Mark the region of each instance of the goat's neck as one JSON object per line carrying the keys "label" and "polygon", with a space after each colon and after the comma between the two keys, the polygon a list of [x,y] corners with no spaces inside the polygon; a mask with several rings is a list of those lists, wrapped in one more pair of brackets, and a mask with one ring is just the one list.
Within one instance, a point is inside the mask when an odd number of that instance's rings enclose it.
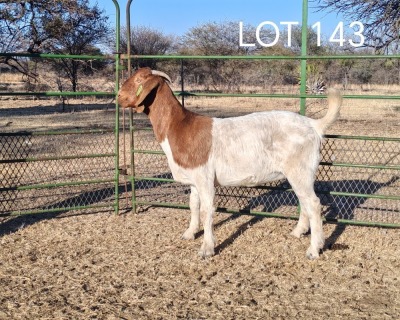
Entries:
{"label": "goat's neck", "polygon": [[159,88],[155,98],[152,104],[149,108],[149,113],[148,115],[154,131],[157,141],[160,143],[166,139],[169,129],[175,124],[181,122],[190,111],[184,108],[175,97],[168,86],[164,84]]}

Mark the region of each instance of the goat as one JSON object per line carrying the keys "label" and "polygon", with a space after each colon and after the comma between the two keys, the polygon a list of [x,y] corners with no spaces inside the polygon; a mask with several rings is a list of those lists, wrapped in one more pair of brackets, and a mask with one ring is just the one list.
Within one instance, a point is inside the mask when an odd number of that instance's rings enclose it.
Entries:
{"label": "goat", "polygon": [[331,89],[328,94],[328,112],[323,118],[316,120],[288,111],[259,112],[237,117],[225,118],[212,118],[189,111],[180,104],[167,83],[171,81],[165,73],[147,68],[140,68],[122,86],[118,95],[118,102],[124,108],[132,108],[137,112],[143,112],[149,117],[156,138],[165,153],[174,179],[184,184],[189,184],[191,189],[190,200],[191,217],[189,227],[182,235],[182,239],[193,239],[199,228],[200,214],[204,224],[204,238],[199,253],[202,258],[214,255],[215,240],[213,232],[213,222],[215,185],[228,186],[255,186],[286,177],[298,198],[301,210],[298,222],[291,234],[298,237],[311,230],[311,243],[305,255],[310,259],[317,259],[324,244],[320,202],[314,191],[314,181],[320,158],[320,148],[322,136],[327,128],[338,118],[342,98],[339,90]]}

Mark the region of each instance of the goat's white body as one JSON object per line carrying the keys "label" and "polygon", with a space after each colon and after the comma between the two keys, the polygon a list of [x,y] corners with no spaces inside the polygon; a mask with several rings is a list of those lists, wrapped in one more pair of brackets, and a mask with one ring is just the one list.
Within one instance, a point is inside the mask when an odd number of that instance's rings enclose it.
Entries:
{"label": "goat's white body", "polygon": [[[307,118],[294,113],[282,111],[274,111],[272,112],[263,112],[250,114],[245,116],[221,119],[222,118],[213,118],[212,136],[212,147],[210,156],[206,164],[192,169],[183,168],[174,161],[168,137],[162,142],[161,146],[167,157],[170,168],[175,180],[185,184],[196,185],[199,179],[212,179],[212,183],[224,186],[254,186],[285,177],[288,165],[292,165],[292,161],[306,161],[310,167],[315,168],[319,160],[320,135],[314,130],[313,119]],[[299,153],[305,154],[307,159],[299,159]],[[307,150],[297,150],[305,146]]]}
{"label": "goat's white body", "polygon": [[309,159],[314,164],[319,151],[320,138],[312,126],[310,119],[291,112],[275,111],[255,113],[240,117],[221,119],[214,119],[213,124],[212,158],[214,162],[216,179],[217,183],[224,186],[255,186],[274,180],[284,178],[286,165],[291,162],[291,156],[298,157],[299,147],[308,146],[310,155]]}

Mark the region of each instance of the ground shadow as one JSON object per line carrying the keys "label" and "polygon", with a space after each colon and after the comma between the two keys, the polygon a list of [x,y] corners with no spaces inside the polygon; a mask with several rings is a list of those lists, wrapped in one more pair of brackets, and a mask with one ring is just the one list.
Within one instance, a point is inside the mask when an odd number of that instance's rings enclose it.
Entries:
{"label": "ground shadow", "polygon": [[[265,218],[255,216],[241,225],[237,230],[222,242],[215,247],[215,254],[219,254],[224,250],[230,246],[251,226],[259,222]],[[229,220],[235,219],[239,217],[234,215],[229,218],[215,225],[215,227],[217,227],[222,224],[227,222]]]}
{"label": "ground shadow", "polygon": [[[349,180],[327,181],[315,181],[315,191],[320,199],[322,205],[325,209],[322,213],[325,217],[327,222],[336,223],[336,227],[332,233],[325,241],[325,249],[331,249],[346,228],[344,224],[337,223],[339,219],[354,220],[354,216],[355,210],[361,206],[369,199],[367,195],[374,195],[381,189],[392,185],[400,179],[397,175],[386,182],[381,183],[368,180]],[[292,191],[292,196],[288,196],[287,192],[279,189],[287,189],[288,185],[286,181],[272,188],[275,190],[270,190],[250,199],[247,206],[241,211],[245,213],[250,212],[254,209],[262,207],[261,211],[266,212],[274,213],[282,206],[297,206],[299,202]],[[346,193],[350,195],[332,195],[331,192],[338,193]],[[363,194],[367,197],[360,197],[350,194]]]}
{"label": "ground shadow", "polygon": [[[54,219],[72,210],[71,207],[81,207],[99,204],[106,202],[112,202],[115,194],[115,187],[111,184],[110,186],[93,190],[83,192],[76,196],[70,197],[58,202],[48,203],[43,206],[32,207],[29,211],[56,210],[56,212],[49,212],[29,214],[23,214],[16,216],[11,216],[11,212],[5,212],[0,214],[0,218],[9,218],[0,224],[0,237],[12,233],[16,232],[21,229],[44,220]],[[136,189],[149,189],[158,187],[166,183],[161,181],[148,181],[145,184],[138,181],[134,184]],[[131,183],[120,183],[119,187],[119,194],[133,191]],[[154,178],[172,178],[171,173],[165,173],[158,175],[152,177]],[[98,208],[97,207],[94,213],[97,213],[105,209]],[[75,215],[89,214],[84,212],[82,213],[76,213]],[[107,211],[111,211],[108,208]]]}
{"label": "ground shadow", "polygon": [[[49,203],[44,206],[39,206],[32,209],[31,211],[42,211],[48,210],[49,212],[28,214],[23,214],[16,216],[10,216],[10,213],[1,214],[0,217],[9,217],[6,221],[0,224],[0,237],[4,235],[16,232],[21,229],[39,222],[56,218],[72,210],[67,207],[76,206],[88,206],[97,204],[103,202],[113,196],[115,191],[114,186],[105,188],[84,192],[76,196],[68,198],[59,202]],[[105,209],[99,208],[96,209],[96,213]],[[80,215],[89,214],[86,212],[81,212]],[[120,190],[123,191],[123,186],[119,186]],[[54,212],[50,211],[52,210],[57,210]]]}
{"label": "ground shadow", "polygon": [[[354,217],[354,211],[369,199],[365,197],[331,195],[330,192],[335,191],[335,192],[358,193],[369,195],[377,193],[380,189],[391,185],[397,181],[400,177],[394,177],[388,181],[383,183],[374,182],[369,180],[316,181],[315,186],[316,191],[321,200],[322,205],[328,209],[323,212],[328,221],[334,221],[345,218],[351,221]],[[261,211],[268,212],[275,212],[282,206],[297,206],[298,202],[294,195],[289,197],[286,191],[278,190],[287,188],[288,184],[285,181],[275,186],[273,190],[269,190],[247,200],[247,204],[241,211],[241,213],[250,213],[253,209],[262,207]],[[37,207],[36,210],[48,210],[67,207],[73,204],[76,206],[88,206],[98,204],[113,198],[115,191],[114,185],[109,187],[83,192],[78,195],[58,202],[47,204],[41,207]],[[18,231],[22,228],[44,220],[55,218],[70,210],[67,209],[51,213],[23,215],[12,218],[0,224],[0,236]],[[229,236],[220,244],[215,249],[217,254],[221,252],[235,241],[241,234],[247,230],[249,225],[252,225],[264,219],[256,216],[242,224],[233,234]],[[325,249],[331,249],[341,235],[345,231],[345,226],[338,224],[333,232],[326,240]],[[163,181],[136,181],[135,186],[136,190],[157,188],[168,183]],[[128,182],[119,184],[119,193],[132,192],[132,185]],[[226,219],[221,221],[214,226],[217,227],[233,219],[237,219],[240,215],[232,215]],[[165,178],[172,179],[171,173],[162,173],[151,178]],[[196,238],[202,235],[202,231],[196,234]]]}

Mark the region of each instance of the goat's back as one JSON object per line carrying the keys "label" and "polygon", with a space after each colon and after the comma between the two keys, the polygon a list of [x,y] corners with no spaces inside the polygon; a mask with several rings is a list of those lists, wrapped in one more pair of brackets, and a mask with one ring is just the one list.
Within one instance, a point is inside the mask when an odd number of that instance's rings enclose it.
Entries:
{"label": "goat's back", "polygon": [[222,185],[241,185],[252,186],[262,184],[272,180],[281,179],[290,170],[295,170],[300,166],[311,175],[314,175],[319,161],[319,150],[321,138],[314,127],[315,120],[288,111],[272,111],[255,113],[244,116],[224,119],[214,118],[212,132],[212,158],[215,168],[217,182]]}

